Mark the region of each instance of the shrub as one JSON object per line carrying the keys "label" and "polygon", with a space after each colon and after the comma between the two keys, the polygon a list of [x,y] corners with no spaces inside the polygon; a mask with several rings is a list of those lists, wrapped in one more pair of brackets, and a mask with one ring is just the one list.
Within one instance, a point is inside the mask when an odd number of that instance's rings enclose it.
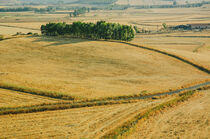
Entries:
{"label": "shrub", "polygon": [[33,33],[32,32],[28,32],[27,35],[32,35]]}
{"label": "shrub", "polygon": [[0,35],[0,40],[3,40],[4,38],[4,36],[2,35]]}

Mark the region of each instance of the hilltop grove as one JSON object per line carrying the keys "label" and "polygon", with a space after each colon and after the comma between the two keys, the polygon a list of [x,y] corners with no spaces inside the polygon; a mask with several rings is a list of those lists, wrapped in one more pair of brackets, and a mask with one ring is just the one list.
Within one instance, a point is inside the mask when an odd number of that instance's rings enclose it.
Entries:
{"label": "hilltop grove", "polygon": [[60,23],[50,23],[41,26],[41,31],[43,35],[52,36],[65,35],[69,35],[70,37],[79,38],[99,39],[107,39],[118,40],[129,41],[133,40],[135,36],[135,32],[132,26],[116,24],[117,23],[108,23],[104,21],[99,21],[95,24],[93,23],[73,22],[72,24]]}

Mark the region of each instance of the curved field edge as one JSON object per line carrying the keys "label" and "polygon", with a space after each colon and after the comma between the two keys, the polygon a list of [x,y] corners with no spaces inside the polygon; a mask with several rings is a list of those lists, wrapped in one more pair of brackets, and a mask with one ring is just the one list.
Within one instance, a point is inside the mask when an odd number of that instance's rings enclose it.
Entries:
{"label": "curved field edge", "polygon": [[[139,125],[142,121],[143,122],[151,117],[156,115],[161,112],[162,112],[167,109],[175,106],[179,105],[185,101],[187,101],[191,98],[197,95],[199,91],[195,90],[191,91],[188,91],[178,94],[178,97],[169,101],[163,103],[149,109],[144,111],[144,112],[138,114],[132,119],[122,124],[122,125],[107,133],[103,136],[100,138],[105,139],[112,139],[123,138],[127,136],[133,132],[134,130],[135,132],[135,127]],[[205,90],[210,89],[210,86],[206,86],[202,88],[197,89],[200,90]]]}
{"label": "curved field edge", "polygon": [[111,105],[120,104],[135,103],[138,101],[136,100],[123,100],[119,101],[105,101],[87,102],[69,102],[51,103],[46,103],[35,105],[19,107],[4,107],[0,108],[0,115],[17,114],[27,113],[31,113],[47,111],[54,111],[59,110],[72,109],[76,108],[91,107],[100,106]]}
{"label": "curved field edge", "polygon": [[74,100],[79,99],[78,97],[74,96],[67,95],[63,93],[59,92],[51,91],[46,91],[32,88],[20,86],[15,85],[6,83],[0,83],[0,88],[4,89],[8,89],[9,90],[21,92],[30,94],[43,96],[53,98],[65,100]]}
{"label": "curved field edge", "polygon": [[[119,104],[134,103],[138,101],[139,100],[125,100],[121,99],[123,100],[117,100],[119,101],[114,100],[110,101],[101,101],[87,102],[83,101],[79,102],[68,102],[50,103],[46,103],[35,105],[19,107],[4,107],[0,108],[0,115],[16,114],[27,113],[41,112],[46,111],[53,111],[58,110],[71,109],[75,108],[90,107],[100,106],[111,105]],[[209,89],[210,87],[210,86],[206,86],[195,89],[197,90],[202,90]],[[153,99],[159,99],[169,96],[167,95],[160,97],[150,97]],[[195,90],[192,91],[193,92],[195,92]],[[187,92],[191,92],[191,91],[187,91]],[[181,93],[179,94],[183,94],[185,93]]]}
{"label": "curved field edge", "polygon": [[169,56],[170,57],[174,58],[180,61],[190,65],[196,68],[201,71],[206,72],[204,73],[210,74],[210,69],[207,68],[207,67],[200,65],[197,63],[191,61],[187,59],[177,55],[169,53],[165,51],[156,49],[149,47],[147,47],[143,46],[128,42],[121,41],[109,40],[102,40],[104,41],[113,42],[125,44],[139,48],[145,49],[148,50],[159,53],[165,55]]}
{"label": "curved field edge", "polygon": [[68,94],[61,92],[50,91],[31,88],[23,86],[18,86],[13,84],[3,83],[0,82],[0,87],[1,89],[5,89],[15,91],[26,93],[34,95],[37,95],[51,98],[63,100],[71,100],[76,101],[80,100],[86,102],[93,102],[102,101],[113,100],[117,101],[122,100],[129,100],[142,99],[155,97],[157,96],[168,95],[181,92],[182,91],[187,90],[200,88],[202,86],[210,84],[210,80],[202,80],[204,81],[200,81],[189,84],[175,89],[171,89],[167,91],[162,92],[150,93],[143,93],[131,95],[123,96],[110,97],[95,99],[88,99],[80,97],[68,95]]}
{"label": "curved field edge", "polygon": [[[208,69],[208,68],[193,61],[187,59],[183,57],[173,54],[170,53],[163,50],[161,50],[153,48],[140,45],[124,41],[110,40],[106,40],[100,39],[102,40],[94,40],[97,41],[104,41],[118,43],[126,44],[131,46],[144,49],[155,52],[165,55],[169,56],[170,57],[174,58],[178,60],[194,67],[199,70],[204,72],[208,74],[210,74],[210,69]],[[2,41],[4,40],[16,38],[20,35],[13,37],[4,38],[1,40],[0,41]],[[27,35],[25,36],[30,36],[32,35]],[[23,37],[26,35],[23,36],[21,36],[19,37]],[[93,39],[89,39],[87,40],[91,40]],[[67,36],[62,36],[65,37]],[[67,38],[69,38],[68,36]]]}

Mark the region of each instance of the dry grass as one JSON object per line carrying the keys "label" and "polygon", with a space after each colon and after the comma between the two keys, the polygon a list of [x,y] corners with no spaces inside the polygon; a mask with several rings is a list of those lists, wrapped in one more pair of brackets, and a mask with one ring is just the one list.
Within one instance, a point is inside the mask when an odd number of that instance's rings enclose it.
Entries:
{"label": "dry grass", "polygon": [[[174,97],[165,97],[153,100],[149,100],[133,101],[128,104],[129,101],[121,102],[127,104],[119,104],[111,100],[104,102],[101,98],[138,95],[161,92],[204,80],[209,79],[209,75],[202,72],[189,65],[164,55],[124,44],[109,42],[102,42],[78,39],[45,37],[22,37],[0,41],[0,83],[10,83],[14,89],[14,83],[16,89],[29,91],[36,92],[42,90],[49,90],[45,92],[64,92],[65,95],[91,99],[97,99],[101,102],[87,102],[83,103],[71,102],[62,102],[49,98],[0,89],[0,105],[2,114],[8,114],[15,113],[18,115],[0,115],[0,126],[1,138],[98,138],[127,121],[133,118],[136,114],[149,107],[172,99]],[[141,29],[149,29],[154,31],[161,28],[163,22],[169,25],[175,25],[193,23],[209,23],[210,19],[209,13],[210,7],[205,8],[189,8],[161,9],[130,9],[119,11],[92,11],[80,17],[73,18],[69,18],[67,14],[36,14],[32,12],[6,13],[0,13],[0,34],[7,38],[9,34],[14,34],[20,32],[26,33],[39,31],[40,26],[48,22],[65,22],[69,23],[76,21],[95,22],[99,20],[105,20],[111,22],[136,25]],[[209,31],[202,32],[178,32],[166,34],[148,35],[137,35],[136,39],[132,42],[142,45],[169,52],[209,68],[210,59],[209,54]],[[173,129],[178,130],[179,126],[175,127],[172,123],[159,123],[163,125],[159,130]],[[156,135],[157,127],[154,123],[148,128],[155,129],[151,136]],[[174,122],[182,115],[170,115]],[[194,115],[200,120],[205,111],[199,111],[200,116]],[[170,135],[168,130],[157,136]],[[200,130],[203,130],[205,123],[201,120]],[[142,137],[135,133],[132,137],[137,138]],[[38,112],[27,114],[17,114],[25,112]],[[131,0],[132,4],[142,1]],[[58,111],[39,112],[46,110],[56,110]],[[78,109],[58,110],[59,109],[76,108]],[[183,111],[191,110],[191,106]],[[155,5],[158,1],[153,1]],[[205,98],[205,107],[207,102]],[[87,106],[96,106],[91,108]],[[173,136],[183,135],[179,134]],[[195,126],[195,124],[189,124]]]}
{"label": "dry grass", "polygon": [[130,116],[140,110],[152,105],[161,103],[164,100],[159,100],[155,101],[141,101],[136,103],[115,105],[110,106],[106,106],[87,108],[83,108],[68,110],[62,110],[56,111],[27,114],[14,115],[0,116],[0,125],[1,137],[6,138],[28,138],[28,137],[32,138],[36,137],[45,138],[76,138],[87,138],[100,137],[105,132],[117,126],[126,119],[129,119]]}
{"label": "dry grass", "polygon": [[210,136],[209,131],[210,111],[209,106],[210,108],[210,91],[208,90],[204,90],[206,91],[201,91],[205,94],[204,95],[198,99],[192,101],[187,103],[182,106],[175,109],[173,109],[154,118],[149,120],[137,127],[135,132],[128,138],[130,139],[134,139],[132,138],[138,139],[143,138],[147,139],[156,138],[161,138],[163,137],[167,139],[174,138],[209,138]]}
{"label": "dry grass", "polygon": [[122,138],[129,135],[130,134],[134,131],[136,127],[140,125],[141,123],[149,118],[154,116],[163,111],[167,109],[175,106],[178,105],[183,102],[188,100],[193,96],[195,96],[196,91],[186,91],[188,92],[181,93],[175,98],[161,104],[154,107],[152,107],[148,109],[143,112],[139,113],[134,117],[131,119],[125,122],[121,125],[113,130],[112,130],[103,136],[102,138],[106,139],[107,138]]}
{"label": "dry grass", "polygon": [[163,55],[127,45],[109,42],[102,42],[74,39],[51,38],[35,37],[29,37],[27,38],[17,38],[10,40],[0,41],[0,47],[1,52],[0,59],[1,64],[0,66],[1,72],[6,72],[9,74],[1,75],[0,81],[13,84],[20,86],[30,87],[45,90],[61,92],[65,92],[70,95],[92,98],[107,97],[124,95],[138,94],[146,89],[149,93],[154,92],[159,92],[167,90],[171,88],[176,88],[185,84],[191,83],[193,81],[208,79],[207,75],[190,66],[172,58]]}
{"label": "dry grass", "polygon": [[210,49],[209,44],[210,46],[210,41],[209,36],[210,38],[210,33],[209,31],[205,31],[203,32],[196,32],[176,33],[162,34],[156,35],[138,35],[136,39],[133,42],[141,45],[148,46],[153,48],[160,49],[173,54],[177,55],[204,66],[210,69],[210,57],[209,52],[210,54]]}
{"label": "dry grass", "polygon": [[58,102],[58,100],[45,97],[38,96],[22,93],[14,91],[4,90],[6,89],[0,89],[0,107],[15,107],[28,105],[32,105],[44,103],[53,103]]}

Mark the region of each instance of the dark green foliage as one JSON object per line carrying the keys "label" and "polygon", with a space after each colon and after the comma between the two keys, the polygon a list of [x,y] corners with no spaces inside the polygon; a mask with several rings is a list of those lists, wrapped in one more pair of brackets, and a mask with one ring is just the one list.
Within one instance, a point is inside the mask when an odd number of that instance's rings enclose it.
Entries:
{"label": "dark green foliage", "polygon": [[69,35],[72,37],[81,38],[100,39],[106,39],[119,40],[130,41],[134,39],[135,35],[134,30],[132,26],[116,24],[117,23],[108,23],[104,21],[98,21],[96,24],[92,23],[73,22],[72,24],[60,23],[50,23],[41,26],[41,31],[43,35],[51,36],[64,35]]}
{"label": "dark green foliage", "polygon": [[32,32],[28,32],[27,35],[32,35],[33,33]]}
{"label": "dark green foliage", "polygon": [[209,2],[204,3],[206,2],[198,3],[193,3],[189,4],[177,5],[176,1],[175,3],[174,1],[172,5],[143,5],[133,6],[138,9],[142,9],[157,8],[189,8],[200,7]]}
{"label": "dark green foliage", "polygon": [[90,12],[90,9],[85,7],[80,8],[76,9],[75,8],[74,12],[69,13],[71,18],[72,16],[76,17],[82,14],[85,14],[86,12]]}
{"label": "dark green foliage", "polygon": [[19,12],[30,11],[34,11],[35,9],[36,8],[26,7],[22,7],[24,8],[20,7],[18,8],[0,8],[0,12]]}
{"label": "dark green foliage", "polygon": [[134,29],[136,33],[140,33],[140,32],[137,26],[134,26]]}
{"label": "dark green foliage", "polygon": [[56,10],[56,8],[52,7],[48,7],[46,8],[39,8],[41,9],[36,8],[33,10],[37,13],[44,13],[55,12]]}

